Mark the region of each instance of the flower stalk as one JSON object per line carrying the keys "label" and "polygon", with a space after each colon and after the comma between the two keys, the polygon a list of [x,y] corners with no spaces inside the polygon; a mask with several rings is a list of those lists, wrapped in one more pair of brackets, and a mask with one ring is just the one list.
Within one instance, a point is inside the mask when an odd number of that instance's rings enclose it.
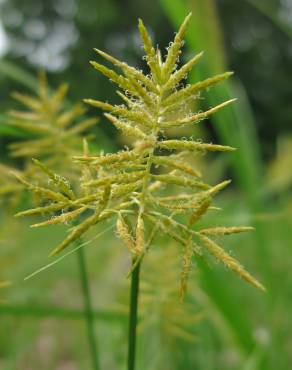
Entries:
{"label": "flower stalk", "polygon": [[140,270],[141,262],[136,263],[136,259],[133,257],[132,266],[136,265],[132,272],[131,277],[130,303],[129,320],[128,344],[128,370],[135,370],[136,350],[137,325],[138,317],[138,308],[139,288]]}

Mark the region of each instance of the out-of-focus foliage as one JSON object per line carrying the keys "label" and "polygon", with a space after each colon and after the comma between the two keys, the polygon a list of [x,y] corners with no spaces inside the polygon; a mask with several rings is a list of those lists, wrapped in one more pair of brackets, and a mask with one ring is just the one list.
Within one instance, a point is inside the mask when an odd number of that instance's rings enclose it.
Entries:
{"label": "out-of-focus foliage", "polygon": [[75,177],[71,159],[74,154],[80,154],[82,147],[82,137],[88,129],[95,125],[97,121],[95,118],[84,118],[85,108],[82,104],[76,104],[68,107],[65,101],[68,85],[62,84],[56,91],[52,92],[48,86],[45,74],[41,74],[39,78],[39,88],[36,96],[28,95],[16,92],[12,94],[13,98],[23,105],[25,110],[10,110],[4,124],[20,129],[26,137],[9,144],[9,153],[10,157],[23,159],[23,167],[21,171],[5,165],[1,163],[0,170],[0,195],[11,195],[13,201],[12,204],[16,205],[23,188],[20,183],[16,181],[15,177],[21,177],[36,181],[40,184],[42,180],[31,160],[34,157],[41,159],[52,168],[59,171],[61,175],[70,175],[70,179],[74,182],[79,175],[75,170]]}
{"label": "out-of-focus foliage", "polygon": [[289,169],[291,165],[292,151],[292,137],[287,135],[285,137],[284,135],[278,138],[277,145],[277,149],[276,156],[270,163],[268,167],[267,175],[268,191],[280,194],[291,189],[292,183],[292,173]]}
{"label": "out-of-focus foliage", "polygon": [[28,136],[34,138],[31,140],[25,140],[10,144],[9,149],[12,157],[24,157],[30,159],[33,157],[40,158],[50,158],[45,162],[58,169],[62,165],[64,169],[73,155],[80,152],[81,144],[81,135],[92,126],[96,124],[97,119],[81,119],[86,110],[80,103],[67,108],[64,100],[68,89],[68,84],[63,84],[53,93],[50,92],[47,84],[46,76],[41,74],[39,80],[39,87],[37,96],[31,96],[16,92],[12,93],[12,97],[23,105],[25,110],[13,110],[9,111],[8,124],[20,129],[26,132]]}
{"label": "out-of-focus foliage", "polygon": [[[6,281],[0,281],[0,289],[8,287],[10,284],[10,282]],[[0,304],[4,302],[3,301],[0,296]]]}
{"label": "out-of-focus foliage", "polygon": [[[182,340],[193,343],[196,343],[198,339],[193,333],[193,329],[202,317],[202,313],[196,312],[197,308],[192,300],[183,303],[179,298],[179,287],[177,275],[180,270],[180,259],[178,258],[177,245],[171,243],[166,250],[155,245],[153,249],[145,261],[145,267],[142,271],[141,282],[141,296],[140,300],[141,308],[141,322],[139,328],[141,332],[147,331],[148,335],[152,342],[151,346],[159,345],[163,354],[163,346],[173,348],[178,340]],[[193,280],[190,283],[191,286],[189,290],[191,297],[195,296]]]}
{"label": "out-of-focus foliage", "polygon": [[[287,27],[291,29],[291,1],[269,0],[263,2],[259,0],[252,0],[236,2],[229,0],[220,0],[218,6],[221,22],[225,30],[224,35],[227,47],[226,51],[232,67],[236,70],[238,75],[249,94],[249,98],[256,116],[257,128],[262,144],[262,151],[265,158],[271,158],[275,152],[277,135],[282,132],[288,132],[291,124],[292,111],[290,102],[292,98],[290,84],[292,78],[290,65],[291,61],[291,38],[280,29],[273,21],[260,11],[261,7],[270,9],[270,13]],[[253,3],[260,4],[254,8]]]}

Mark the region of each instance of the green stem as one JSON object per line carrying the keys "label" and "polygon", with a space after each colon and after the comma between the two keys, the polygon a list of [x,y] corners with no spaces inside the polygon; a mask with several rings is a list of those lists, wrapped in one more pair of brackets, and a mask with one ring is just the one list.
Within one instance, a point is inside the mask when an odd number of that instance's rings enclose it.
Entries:
{"label": "green stem", "polygon": [[77,251],[77,256],[79,265],[80,273],[80,278],[83,296],[84,306],[84,313],[87,326],[87,331],[89,347],[90,348],[93,368],[93,370],[99,370],[99,363],[98,358],[97,343],[95,334],[94,329],[94,314],[90,294],[88,276],[83,248],[79,248]]}
{"label": "green stem", "polygon": [[[133,271],[131,277],[131,282],[130,305],[129,327],[128,344],[128,370],[134,370],[135,368],[136,343],[136,339],[137,317],[138,305],[139,285],[140,265],[140,261],[136,267]],[[135,263],[135,259],[133,259],[133,266]]]}

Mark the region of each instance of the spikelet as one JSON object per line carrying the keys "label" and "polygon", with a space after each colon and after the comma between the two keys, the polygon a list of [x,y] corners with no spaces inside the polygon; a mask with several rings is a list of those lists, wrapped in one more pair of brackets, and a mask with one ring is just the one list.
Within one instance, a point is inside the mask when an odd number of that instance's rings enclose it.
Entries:
{"label": "spikelet", "polygon": [[145,247],[145,240],[144,231],[145,233],[144,221],[141,213],[139,213],[137,221],[136,231],[135,252],[138,256],[142,253]]}
{"label": "spikelet", "polygon": [[25,186],[30,190],[36,194],[46,198],[46,199],[51,200],[58,202],[66,202],[67,199],[62,193],[54,191],[53,190],[29,183],[24,179],[20,176],[18,174],[14,173],[14,175],[19,181],[21,183]]}
{"label": "spikelet", "polygon": [[136,172],[128,173],[123,173],[116,175],[109,176],[105,176],[102,178],[95,180],[91,180],[88,182],[84,183],[84,186],[91,186],[98,187],[107,183],[115,184],[126,183],[134,182],[139,179],[143,177],[144,173],[144,171],[134,171]]}
{"label": "spikelet", "polygon": [[114,116],[109,114],[105,114],[105,117],[109,119],[108,120],[112,122],[117,129],[119,129],[126,135],[132,136],[138,139],[143,139],[146,137],[145,133],[136,127],[132,127],[131,125],[119,120],[115,117]]}
{"label": "spikelet", "polygon": [[211,228],[201,229],[200,232],[201,234],[206,235],[212,236],[227,235],[244,232],[252,231],[255,229],[252,227],[213,227],[215,228]]}
{"label": "spikelet", "polygon": [[171,94],[162,102],[162,105],[166,110],[169,106],[169,109],[174,107],[181,103],[186,101],[191,98],[196,98],[197,94],[201,91],[210,87],[228,78],[233,75],[233,72],[226,72],[207,79],[188,86],[182,89],[176,91]]}
{"label": "spikelet", "polygon": [[15,214],[15,217],[34,216],[43,215],[49,213],[47,214],[52,214],[65,208],[69,205],[68,204],[67,202],[60,202],[47,206],[43,206],[34,208],[24,211],[19,212]]}
{"label": "spikelet", "polygon": [[110,154],[108,154],[104,156],[97,156],[99,157],[85,155],[87,156],[74,156],[73,159],[79,162],[84,163],[89,163],[89,164],[98,166],[109,165],[120,163],[126,161],[126,162],[138,159],[138,154],[134,151],[119,151],[121,152]]}
{"label": "spikelet", "polygon": [[117,233],[121,239],[133,254],[135,250],[135,244],[132,236],[130,232],[129,228],[124,219],[121,213],[119,213],[116,224]]}
{"label": "spikelet", "polygon": [[109,79],[114,82],[120,87],[123,89],[132,91],[135,95],[135,89],[133,92],[132,87],[129,82],[125,77],[119,75],[115,72],[100,64],[94,61],[91,61],[90,63],[94,68],[100,72]]}
{"label": "spikelet", "polygon": [[208,189],[209,187],[208,185],[198,181],[184,177],[185,176],[171,174],[167,175],[151,175],[151,178],[156,181],[163,182],[167,184],[171,184],[180,186],[185,187],[195,188],[204,189]]}
{"label": "spikelet", "polygon": [[83,212],[86,210],[86,207],[81,207],[79,209],[64,213],[51,219],[51,220],[44,221],[44,222],[31,225],[32,228],[50,225],[53,225],[61,223],[68,223],[72,221]]}
{"label": "spikelet", "polygon": [[69,183],[65,178],[61,176],[56,174],[52,171],[43,163],[36,159],[33,159],[33,163],[39,167],[46,174],[47,174],[59,191],[66,195],[69,199],[75,199],[75,195],[71,188]]}
{"label": "spikelet", "polygon": [[197,198],[197,208],[194,209],[190,217],[188,222],[189,226],[193,225],[202,218],[202,217],[208,210],[210,206],[212,199],[209,195],[208,191],[207,193],[203,193],[200,197]]}
{"label": "spikelet", "polygon": [[50,255],[53,256],[59,253],[69,245],[79,238],[82,234],[83,234],[92,226],[99,222],[101,213],[103,211],[107,204],[109,199],[110,193],[110,188],[109,186],[105,186],[103,193],[102,198],[96,210],[93,215],[90,216],[84,221],[77,226],[73,228],[73,230],[65,240],[57,247],[52,251]]}
{"label": "spikelet", "polygon": [[173,89],[183,78],[187,76],[188,73],[196,63],[200,60],[203,55],[203,52],[202,52],[195,56],[180,69],[174,73],[173,73],[169,79],[165,84],[163,87],[164,91],[167,91]]}
{"label": "spikelet", "polygon": [[172,73],[176,66],[177,61],[178,61],[181,50],[180,50],[184,43],[183,38],[186,31],[187,26],[191,18],[191,12],[185,19],[182,24],[176,35],[174,40],[170,47],[169,47],[165,62],[164,63],[162,69],[162,76],[164,82],[168,81]]}
{"label": "spikelet", "polygon": [[161,69],[159,65],[159,61],[158,59],[150,37],[145,26],[144,27],[143,21],[139,18],[138,28],[143,42],[143,46],[146,54],[146,60],[148,65],[150,69],[154,80],[158,83],[160,83],[161,77]]}
{"label": "spikelet", "polygon": [[[88,99],[84,99],[84,102],[98,108],[100,108],[106,111],[109,111],[123,118],[134,121],[135,122],[139,122],[142,124],[146,124],[147,126],[147,120],[145,117],[145,115],[139,112],[134,112],[127,109],[123,107],[118,106],[114,106],[110,104],[101,102],[97,100]],[[110,115],[105,116],[110,120],[114,116]],[[119,125],[118,129],[122,129]]]}
{"label": "spikelet", "polygon": [[227,146],[208,144],[193,141],[181,140],[166,140],[158,143],[159,148],[163,149],[176,150],[180,150],[199,151],[231,151],[235,150],[234,148]]}
{"label": "spikelet", "polygon": [[171,156],[170,157],[164,156],[154,156],[153,161],[156,165],[167,166],[181,171],[187,174],[191,175],[195,177],[201,177],[201,173],[196,169],[190,166],[182,161],[176,159],[175,157]]}
{"label": "spikelet", "polygon": [[[108,54],[98,49],[94,49],[98,54],[108,61],[122,69],[126,76],[130,76],[129,77],[133,76],[143,84],[150,90],[157,93],[158,91],[157,87],[156,86],[153,81],[146,76],[140,71],[135,68],[129,66],[125,63],[121,61],[120,61]],[[128,99],[125,96],[126,100]]]}
{"label": "spikelet", "polygon": [[[248,282],[259,288],[263,287],[254,279],[231,257],[207,236],[226,235],[251,230],[246,227],[218,227],[201,229],[199,221],[211,210],[218,209],[212,205],[214,197],[228,185],[231,181],[224,181],[216,185],[210,186],[200,179],[201,175],[185,154],[201,153],[218,151],[225,152],[234,151],[232,147],[190,140],[183,138],[172,139],[167,137],[167,128],[191,125],[207,118],[222,109],[228,109],[234,98],[202,112],[186,112],[183,106],[187,100],[189,107],[201,91],[229,78],[233,73],[227,72],[182,88],[178,84],[199,61],[203,54],[198,54],[178,70],[176,66],[183,46],[183,38],[190,19],[190,14],[183,23],[169,48],[164,61],[159,50],[155,51],[150,37],[142,21],[139,19],[139,29],[146,55],[146,61],[150,70],[150,75],[145,75],[140,71],[97,49],[98,56],[113,64],[114,69],[119,69],[120,74],[96,62],[91,62],[93,67],[116,83],[122,91],[118,93],[122,100],[121,105],[114,105],[87,98],[85,102],[106,112],[105,117],[123,134],[131,137],[132,144],[129,149],[107,154],[91,155],[85,151],[83,156],[75,156],[74,161],[88,170],[88,175],[80,179],[82,192],[70,197],[67,189],[61,188],[61,184],[54,182],[54,178],[48,170],[42,169],[53,180],[54,191],[58,190],[62,197],[52,205],[43,206],[43,213],[55,212],[60,209],[65,210],[64,217],[57,215],[57,220],[63,220],[67,217],[83,217],[65,240],[53,253],[58,253],[96,223],[117,216],[116,224],[117,234],[130,251],[134,261],[141,261],[156,234],[165,235],[178,242],[182,249],[183,260],[181,275],[181,296],[185,295],[192,258],[203,258],[210,253]],[[22,119],[32,124],[37,119],[38,110]],[[17,215],[37,214],[42,211],[40,207]],[[30,106],[38,107],[35,101],[29,101]]]}
{"label": "spikelet", "polygon": [[217,244],[213,241],[204,235],[200,234],[200,238],[203,244],[210,253],[217,259],[221,262],[225,264],[228,268],[234,272],[250,284],[261,290],[265,291],[265,287],[249,274],[241,265],[238,261],[231,256],[225,251]]}
{"label": "spikelet", "polygon": [[183,125],[187,125],[192,123],[196,123],[207,118],[211,115],[215,113],[219,110],[233,102],[237,100],[235,99],[231,99],[208,110],[204,112],[195,114],[185,118],[176,120],[174,121],[167,121],[162,123],[162,127],[166,128],[173,127],[182,127]]}
{"label": "spikelet", "polygon": [[187,289],[188,282],[189,278],[189,274],[191,267],[191,261],[193,254],[194,250],[192,244],[192,240],[190,239],[185,245],[183,253],[182,265],[180,287],[180,296],[182,300],[185,296]]}

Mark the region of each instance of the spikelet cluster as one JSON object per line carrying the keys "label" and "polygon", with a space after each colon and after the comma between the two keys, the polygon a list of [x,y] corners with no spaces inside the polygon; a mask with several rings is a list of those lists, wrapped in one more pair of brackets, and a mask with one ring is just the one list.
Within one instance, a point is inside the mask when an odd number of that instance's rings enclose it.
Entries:
{"label": "spikelet cluster", "polygon": [[39,84],[36,97],[16,92],[12,93],[12,97],[24,106],[24,110],[11,110],[9,113],[9,119],[8,124],[19,128],[32,136],[33,140],[25,140],[13,143],[9,147],[11,156],[29,158],[33,157],[42,158],[50,157],[50,166],[60,162],[79,152],[81,147],[80,136],[86,130],[96,124],[96,119],[92,118],[88,119],[84,119],[85,107],[81,104],[77,104],[68,107],[65,100],[68,89],[68,84],[61,84],[57,90],[52,92],[48,85],[46,75],[42,72],[39,77]]}
{"label": "spikelet cluster", "polygon": [[226,235],[252,230],[248,227],[221,227],[201,229],[196,224],[213,208],[212,203],[214,197],[229,184],[228,180],[213,186],[206,184],[202,179],[198,170],[188,163],[187,156],[191,153],[199,153],[211,151],[227,152],[235,150],[231,147],[182,138],[167,139],[168,128],[195,125],[229,104],[234,100],[229,100],[202,112],[185,112],[185,104],[195,100],[201,91],[229,77],[233,73],[227,72],[190,85],[184,85],[183,80],[203,55],[196,55],[180,68],[177,67],[187,25],[190,19],[190,14],[184,21],[168,49],[166,57],[163,61],[160,51],[155,49],[143,22],[139,19],[139,28],[146,56],[145,58],[151,74],[146,75],[141,71],[97,49],[98,55],[113,65],[114,70],[94,61],[90,63],[98,71],[107,77],[119,87],[118,95],[122,98],[122,104],[114,105],[87,98],[85,102],[106,112],[104,114],[108,121],[124,134],[132,138],[132,147],[110,154],[74,156],[74,160],[86,169],[88,177],[82,179],[82,187],[88,191],[87,195],[71,193],[54,180],[54,174],[38,163],[41,168],[52,179],[55,189],[41,189],[32,188],[50,201],[49,205],[20,213],[19,215],[54,214],[62,210],[62,214],[37,226],[73,220],[79,220],[66,239],[51,254],[59,253],[94,225],[108,219],[116,220],[117,233],[132,254],[135,263],[139,262],[150,248],[155,237],[159,234],[164,234],[181,245],[183,253],[181,280],[181,296],[185,293],[192,259],[211,255],[249,283],[260,289],[265,288],[255,279],[232,257],[211,238],[218,235]]}
{"label": "spikelet cluster", "polygon": [[68,84],[62,84],[55,92],[50,88],[45,74],[41,73],[39,76],[38,90],[36,96],[32,96],[16,92],[12,93],[12,97],[19,103],[23,104],[24,110],[11,110],[8,114],[8,119],[7,124],[18,128],[33,139],[26,139],[14,142],[9,146],[10,156],[16,158],[20,158],[24,161],[22,171],[4,165],[0,165],[0,196],[9,194],[17,202],[19,194],[23,187],[14,177],[20,177],[33,180],[39,184],[45,182],[36,167],[32,165],[31,157],[35,157],[42,160],[49,166],[60,172],[60,175],[67,174],[72,178],[74,173],[71,159],[73,155],[82,153],[82,138],[90,127],[96,124],[97,120],[93,118],[88,119],[84,118],[85,108],[82,104],[77,104],[68,107],[65,100],[68,89]]}

